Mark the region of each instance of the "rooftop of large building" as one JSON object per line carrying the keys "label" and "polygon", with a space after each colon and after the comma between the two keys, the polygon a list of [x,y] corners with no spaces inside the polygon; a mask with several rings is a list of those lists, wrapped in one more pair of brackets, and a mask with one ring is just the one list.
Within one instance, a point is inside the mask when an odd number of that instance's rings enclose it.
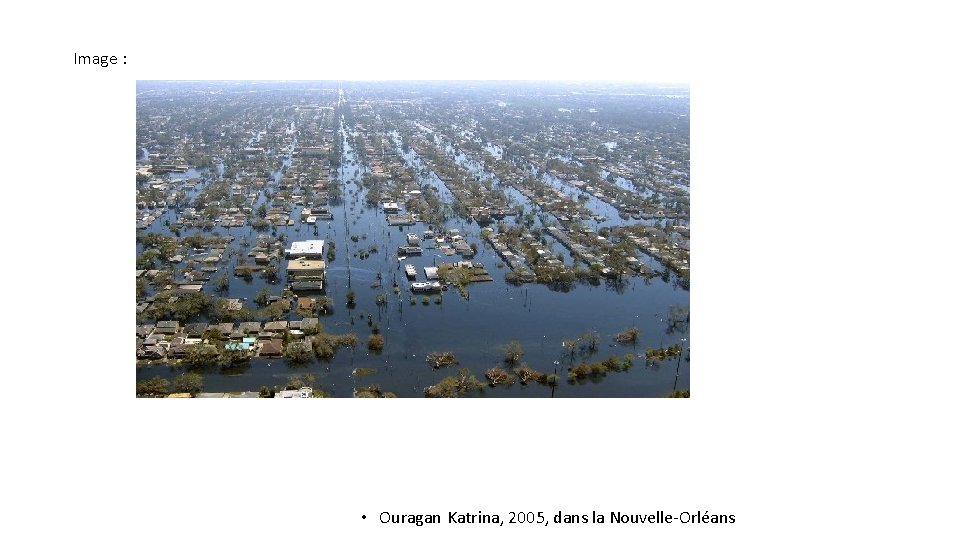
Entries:
{"label": "rooftop of large building", "polygon": [[287,251],[290,256],[294,257],[300,255],[317,255],[322,253],[324,242],[325,241],[317,239],[318,240],[297,241],[293,242],[290,249]]}

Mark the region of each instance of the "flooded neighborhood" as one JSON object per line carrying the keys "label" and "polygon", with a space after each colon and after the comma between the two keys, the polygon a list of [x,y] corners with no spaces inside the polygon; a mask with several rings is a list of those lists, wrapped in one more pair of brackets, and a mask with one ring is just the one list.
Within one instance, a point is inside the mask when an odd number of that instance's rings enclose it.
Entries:
{"label": "flooded neighborhood", "polygon": [[138,397],[304,398],[311,397],[690,397],[690,108],[688,88],[619,83],[445,82],[181,82],[139,81],[136,102],[136,384]]}

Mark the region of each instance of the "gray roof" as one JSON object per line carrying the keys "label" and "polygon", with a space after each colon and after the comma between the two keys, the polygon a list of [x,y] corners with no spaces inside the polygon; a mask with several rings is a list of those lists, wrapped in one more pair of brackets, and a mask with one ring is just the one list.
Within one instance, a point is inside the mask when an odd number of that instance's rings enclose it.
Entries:
{"label": "gray roof", "polygon": [[261,325],[259,322],[245,322],[240,324],[239,329],[245,333],[257,333],[260,331]]}
{"label": "gray roof", "polygon": [[190,336],[202,336],[208,327],[208,323],[193,323],[185,326],[186,333]]}

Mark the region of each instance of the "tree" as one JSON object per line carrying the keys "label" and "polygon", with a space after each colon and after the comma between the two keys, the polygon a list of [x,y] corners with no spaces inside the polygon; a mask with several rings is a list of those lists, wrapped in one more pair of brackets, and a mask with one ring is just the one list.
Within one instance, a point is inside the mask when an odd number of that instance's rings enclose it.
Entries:
{"label": "tree", "polygon": [[258,292],[254,299],[256,304],[262,307],[267,305],[271,290],[268,288],[263,286]]}
{"label": "tree", "polygon": [[229,290],[229,278],[225,275],[220,275],[214,282],[214,290],[218,292],[223,292]]}
{"label": "tree", "polygon": [[621,332],[617,334],[616,341],[623,343],[635,343],[639,337],[641,331],[636,327],[630,327]]}
{"label": "tree", "polygon": [[288,345],[286,349],[285,356],[295,362],[305,362],[311,359],[312,355],[312,349],[303,343],[301,342],[296,342]]}
{"label": "tree", "polygon": [[313,311],[318,315],[326,315],[331,313],[333,306],[333,300],[329,297],[324,295],[317,298],[313,306]]}
{"label": "tree", "polygon": [[542,373],[526,366],[522,366],[515,369],[514,371],[522,384],[526,384],[530,381],[540,382],[546,380],[546,376]]}
{"label": "tree", "polygon": [[151,379],[143,381],[137,381],[136,388],[136,396],[165,396],[169,393],[170,381],[161,377],[157,376]]}
{"label": "tree", "polygon": [[579,338],[583,342],[583,346],[592,352],[596,352],[600,340],[600,336],[595,332],[589,332],[584,334]]}
{"label": "tree", "polygon": [[514,375],[513,375],[499,367],[493,367],[486,371],[485,376],[488,380],[491,386],[495,386],[498,384],[504,384],[509,385],[514,383],[515,379]]}
{"label": "tree", "polygon": [[222,368],[230,368],[245,364],[250,361],[250,356],[246,351],[238,350],[227,350],[225,349],[220,352],[220,356],[217,361],[217,365]]}
{"label": "tree", "polygon": [[425,388],[424,393],[426,397],[456,397],[460,394],[475,390],[483,389],[483,384],[467,369],[463,367],[456,376],[450,376],[443,379],[436,384]]}
{"label": "tree", "polygon": [[204,383],[203,377],[199,374],[190,372],[186,372],[174,378],[172,382],[173,389],[177,392],[187,392],[194,395],[202,391]]}
{"label": "tree", "polygon": [[214,363],[218,355],[216,349],[210,345],[201,344],[191,345],[187,353],[186,362],[191,365],[198,366],[208,365]]}
{"label": "tree", "polygon": [[313,374],[307,373],[305,374],[292,375],[288,380],[285,389],[290,390],[298,390],[303,387],[312,387],[315,382],[315,378]]}
{"label": "tree", "polygon": [[382,334],[371,334],[368,338],[368,349],[375,351],[382,351],[384,347],[384,339]]}
{"label": "tree", "polygon": [[504,359],[509,363],[516,363],[520,361],[524,353],[522,346],[518,340],[514,340],[509,342],[504,351]]}
{"label": "tree", "polygon": [[449,352],[432,352],[427,355],[426,360],[434,369],[437,369],[458,363],[453,353],[448,351]]}

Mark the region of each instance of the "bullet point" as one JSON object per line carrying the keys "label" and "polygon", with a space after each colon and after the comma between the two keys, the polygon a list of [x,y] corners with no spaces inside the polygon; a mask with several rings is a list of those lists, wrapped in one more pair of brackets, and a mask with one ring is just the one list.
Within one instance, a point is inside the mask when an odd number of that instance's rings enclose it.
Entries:
{"label": "bullet point", "polygon": [[366,519],[366,515],[362,515],[362,519]]}

